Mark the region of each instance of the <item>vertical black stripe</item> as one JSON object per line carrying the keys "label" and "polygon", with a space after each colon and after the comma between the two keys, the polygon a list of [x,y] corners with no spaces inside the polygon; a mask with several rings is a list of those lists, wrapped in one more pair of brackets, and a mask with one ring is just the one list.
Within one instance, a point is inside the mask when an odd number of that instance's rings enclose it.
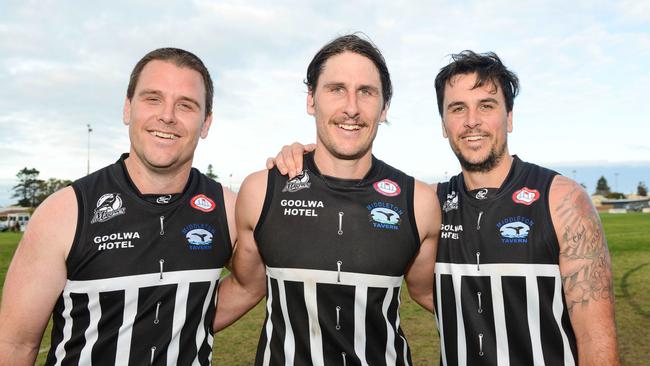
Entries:
{"label": "vertical black stripe", "polygon": [[196,341],[196,333],[201,319],[203,302],[208,293],[210,282],[201,282],[199,283],[191,283],[188,290],[188,294],[186,306],[187,311],[186,318],[180,333],[179,352],[178,363],[182,365],[191,364],[198,352]]}
{"label": "vertical black stripe", "polygon": [[90,323],[90,314],[88,308],[89,298],[87,294],[83,294],[71,293],[70,295],[72,302],[72,309],[70,315],[73,320],[70,339],[65,345],[66,356],[61,363],[62,366],[75,365],[79,365],[79,358],[81,351],[85,346],[86,340],[84,334]]}
{"label": "vertical black stripe", "polygon": [[440,313],[443,319],[440,325],[443,330],[444,343],[446,359],[447,366],[458,366],[458,351],[457,336],[458,338],[457,326],[458,322],[456,312],[455,292],[453,286],[452,275],[441,275],[440,283],[441,283],[439,291],[444,295],[441,298],[441,306]]}
{"label": "vertical black stripe", "polygon": [[[496,341],[490,277],[485,276],[475,277],[463,276],[461,280],[461,308],[465,329],[465,336],[467,348],[467,365],[490,364],[496,364]],[[481,294],[481,312],[479,312],[479,291]]]}
{"label": "vertical black stripe", "polygon": [[[347,365],[355,365],[360,363],[360,362],[354,351],[354,324],[355,286],[332,284],[317,284],[317,303],[319,324],[322,331],[323,357],[325,365],[342,365],[342,352],[346,354]],[[340,329],[336,329],[337,320],[336,317],[336,307],[340,306],[339,317],[339,321]],[[370,341],[370,337],[365,340]]]}
{"label": "vertical black stripe", "polygon": [[272,302],[271,305],[272,308],[271,313],[271,320],[273,327],[270,346],[271,356],[270,360],[272,365],[283,365],[285,362],[284,348],[285,330],[285,326],[280,303],[280,297],[278,283],[276,279],[271,279]]}
{"label": "vertical black stripe", "polygon": [[545,363],[551,365],[562,365],[564,361],[563,357],[563,352],[564,348],[560,329],[554,316],[552,307],[554,295],[556,278],[552,277],[538,277],[537,280],[539,291],[540,321],[540,331],[542,347],[542,351]]}
{"label": "vertical black stripe", "polygon": [[366,337],[372,341],[366,341],[366,361],[370,365],[386,366],[385,356],[388,331],[393,331],[387,329],[382,311],[383,300],[387,292],[387,288],[369,288],[367,297],[366,326]]}
{"label": "vertical black stripe", "polygon": [[[509,296],[504,296],[504,308],[508,343],[509,359],[511,365],[533,365],[532,341],[530,336],[527,310],[528,310],[526,287],[526,278],[518,276],[503,276],[501,281],[504,294],[509,294]],[[557,365],[557,363],[547,363],[549,365]],[[545,311],[542,307],[539,311]]]}
{"label": "vertical black stripe", "polygon": [[[129,365],[136,366],[149,365],[152,351],[152,347],[155,347],[153,365],[166,365],[166,354],[171,338],[172,328],[175,306],[175,298],[177,285],[168,285],[141,288],[139,292],[136,318],[133,327],[129,361]],[[155,322],[158,303],[160,303],[158,318],[158,323]]]}
{"label": "vertical black stripe", "polygon": [[62,341],[63,337],[63,328],[65,324],[62,314],[64,309],[64,304],[62,295],[57,299],[53,312],[53,326],[51,332],[51,346],[49,351],[47,357],[45,364],[47,366],[54,365],[56,362],[55,350]]}
{"label": "vertical black stripe", "polygon": [[96,342],[93,347],[91,355],[91,361],[93,365],[114,365],[116,356],[119,329],[123,322],[125,294],[123,290],[118,291],[104,292],[99,294],[99,303],[101,311],[101,316],[97,325],[98,331],[98,337]]}
{"label": "vertical black stripe", "polygon": [[216,309],[214,300],[217,289],[218,283],[216,283],[212,291],[209,295],[211,300],[210,300],[203,323],[204,330],[205,330],[203,338],[204,337],[198,352],[199,358],[199,363],[206,366],[210,364],[211,360],[212,350],[212,344],[209,340],[209,336],[213,336],[214,334],[212,328],[214,318]]}
{"label": "vertical black stripe", "polygon": [[290,315],[290,321],[294,335],[295,345],[295,350],[294,365],[308,365],[312,364],[310,344],[310,337],[308,315],[304,298],[304,286],[302,282],[286,281],[284,282],[287,301],[288,312]]}

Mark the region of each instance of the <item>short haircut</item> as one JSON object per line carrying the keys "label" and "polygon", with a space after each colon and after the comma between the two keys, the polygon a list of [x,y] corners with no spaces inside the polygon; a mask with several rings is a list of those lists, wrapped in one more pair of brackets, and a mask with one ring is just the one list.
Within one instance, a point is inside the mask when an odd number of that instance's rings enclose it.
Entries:
{"label": "short haircut", "polygon": [[383,106],[386,107],[390,102],[392,95],[392,85],[389,72],[384,58],[380,51],[369,39],[367,40],[360,37],[355,33],[341,36],[331,41],[320,49],[313,58],[308,66],[306,78],[304,82],[307,86],[309,92],[315,92],[320,74],[322,73],[325,62],[331,57],[349,51],[364,56],[371,60],[378,70],[382,86]]}
{"label": "short haircut", "polygon": [[188,68],[197,71],[202,77],[204,82],[206,97],[205,103],[206,113],[206,117],[212,113],[212,107],[214,91],[213,83],[208,70],[199,57],[188,51],[176,48],[159,48],[148,53],[136,64],[131,74],[127,90],[127,99],[132,100],[141,72],[148,63],[152,61],[157,60],[169,62],[181,68]]}
{"label": "short haircut", "polygon": [[515,73],[507,69],[498,56],[493,52],[489,52],[480,54],[469,50],[465,50],[460,53],[451,55],[452,61],[440,70],[435,80],[435,85],[439,114],[443,116],[443,105],[444,93],[446,84],[451,83],[451,79],[456,75],[477,73],[477,79],[473,88],[481,87],[488,83],[492,83],[503,91],[507,112],[513,111],[514,99],[519,92],[519,80]]}

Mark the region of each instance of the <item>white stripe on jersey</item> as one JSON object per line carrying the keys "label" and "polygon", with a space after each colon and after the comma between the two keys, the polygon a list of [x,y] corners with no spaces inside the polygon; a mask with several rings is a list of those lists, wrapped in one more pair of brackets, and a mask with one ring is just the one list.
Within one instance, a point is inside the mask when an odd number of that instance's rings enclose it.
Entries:
{"label": "white stripe on jersey", "polygon": [[355,352],[363,366],[368,366],[365,353],[366,343],[366,318],[367,298],[368,286],[356,286],[355,291],[354,318],[354,346]]}
{"label": "white stripe on jersey", "polygon": [[[64,308],[62,315],[64,321],[63,336],[55,351],[56,361],[55,365],[60,365],[66,354],[64,346],[70,340],[73,320],[69,315],[73,307],[71,293],[85,294],[89,297],[88,308],[90,315],[90,323],[84,334],[86,343],[80,355],[80,364],[90,364],[92,348],[98,337],[97,325],[101,316],[101,307],[99,301],[99,294],[103,292],[118,291],[124,291],[124,304],[123,321],[118,331],[115,364],[128,365],[133,327],[137,313],[139,288],[168,285],[177,285],[178,289],[176,294],[175,313],[173,321],[173,337],[167,353],[168,364],[175,364],[178,357],[178,344],[180,336],[180,330],[185,322],[187,295],[190,283],[199,282],[211,282],[209,295],[220,276],[222,269],[213,269],[178,271],[165,272],[162,280],[159,273],[125,276],[93,280],[68,280],[63,290],[62,296],[64,303]],[[203,328],[205,312],[211,300],[208,295],[204,304],[203,314],[197,336],[197,346],[205,335]]]}
{"label": "white stripe on jersey", "polygon": [[324,360],[322,340],[322,334],[318,317],[317,290],[316,282],[310,281],[304,283],[304,294],[306,307],[308,316],[310,339],[310,351],[313,366],[324,366]]}
{"label": "white stripe on jersey", "polygon": [[491,291],[493,295],[498,293],[498,296],[493,296],[492,300],[494,309],[493,313],[495,324],[495,332],[497,352],[497,365],[509,366],[509,348],[505,316],[505,309],[504,300],[502,294],[502,282],[498,276],[490,276]]}
{"label": "white stripe on jersey", "polygon": [[62,316],[64,320],[63,335],[63,339],[58,345],[55,352],[56,360],[55,366],[60,366],[62,361],[65,356],[65,351],[64,347],[66,341],[70,339],[71,335],[72,325],[72,319],[70,314],[72,307],[72,300],[69,295],[63,297],[64,303],[64,309],[62,313]]}
{"label": "white stripe on jersey", "polygon": [[268,321],[267,322],[265,332],[266,330],[266,342],[264,354],[263,359],[263,366],[268,366],[270,363],[270,345],[273,326],[271,319],[272,313],[272,304],[274,300],[271,289],[271,283],[270,278],[267,277],[267,289],[268,287],[267,296],[267,301],[266,301]]}
{"label": "white stripe on jersey", "polygon": [[333,271],[305,269],[281,268],[267,267],[267,275],[275,279],[282,280],[309,282],[315,282],[323,284],[334,284],[341,285],[360,286],[384,288],[400,287],[403,280],[403,276],[391,276],[367,274],[348,272],[340,272],[340,282],[337,277],[339,272]]}
{"label": "white stripe on jersey", "polygon": [[442,301],[441,296],[442,291],[439,290],[441,286],[441,278],[440,274],[436,274],[435,276],[436,300],[437,308],[435,312],[435,317],[437,325],[439,332],[440,345],[440,349],[442,361],[442,366],[447,366],[446,350],[445,346],[444,337],[443,316],[441,309],[442,305]]}
{"label": "white stripe on jersey", "polygon": [[[464,321],[462,316],[461,301],[461,277],[476,277],[489,276],[493,298],[494,314],[497,350],[497,362],[500,366],[509,364],[508,348],[504,312],[504,300],[501,285],[501,276],[526,277],[526,286],[527,315],[531,340],[534,365],[545,365],[544,360],[541,339],[541,330],[539,300],[537,277],[555,277],[555,285],[553,299],[553,314],[563,341],[564,355],[564,364],[574,366],[574,360],[567,336],[562,325],[562,317],[563,309],[560,271],[558,264],[529,264],[509,263],[481,264],[480,268],[475,264],[462,264],[437,262],[435,266],[436,280],[436,295],[438,306],[442,306],[441,297],[441,275],[452,275],[452,281],[456,304],[457,328],[458,365],[467,365]],[[443,314],[439,308],[437,320],[441,338],[441,353],[443,361],[443,365],[447,365],[444,344]]]}
{"label": "white stripe on jersey", "polygon": [[99,293],[88,293],[89,301],[88,309],[90,317],[90,321],[88,327],[85,332],[84,336],[86,340],[86,344],[80,352],[79,365],[88,365],[92,364],[91,355],[92,349],[98,338],[98,324],[101,317],[101,309],[99,301]]}
{"label": "white stripe on jersey", "polygon": [[391,331],[392,327],[388,319],[388,309],[390,305],[392,299],[393,291],[393,287],[388,288],[382,306],[382,312],[383,316],[386,321],[387,336],[386,347],[385,359],[387,365],[392,365],[396,364],[396,357],[394,333]]}
{"label": "white stripe on jersey", "polygon": [[[199,357],[199,352],[206,336],[205,327],[205,317],[208,308],[212,300],[211,295],[216,285],[216,281],[211,281],[206,297],[205,297],[202,309],[201,317],[196,334],[196,345],[197,353],[194,360],[192,364],[194,366],[200,366]],[[210,356],[207,358],[210,360],[212,359],[210,351]],[[189,285],[184,285],[187,286],[189,289]],[[212,324],[212,321],[209,323]]]}
{"label": "white stripe on jersey", "polygon": [[288,307],[286,300],[286,293],[284,283],[283,281],[278,281],[279,294],[280,298],[280,304],[282,311],[283,318],[285,325],[285,338],[284,343],[285,365],[288,366],[293,366],[294,362],[295,346],[295,341],[293,331],[289,317]]}

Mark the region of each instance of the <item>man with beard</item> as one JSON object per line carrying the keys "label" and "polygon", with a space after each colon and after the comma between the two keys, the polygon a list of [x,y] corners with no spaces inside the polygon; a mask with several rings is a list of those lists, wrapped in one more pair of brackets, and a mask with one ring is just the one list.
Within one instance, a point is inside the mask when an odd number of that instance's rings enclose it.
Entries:
{"label": "man with beard", "polygon": [[225,327],[267,295],[267,316],[260,336],[256,365],[411,365],[409,346],[400,328],[399,306],[401,284],[405,278],[411,297],[427,309],[433,311],[433,271],[440,213],[435,193],[431,187],[387,165],[373,156],[371,150],[380,123],[385,121],[392,92],[390,78],[383,56],[375,46],[354,34],[332,40],[315,55],[307,70],[307,112],[315,118],[317,133],[316,150],[304,157],[304,170],[295,179],[288,179],[277,170],[257,172],[247,177],[241,188],[237,205],[238,246],[233,257],[233,273],[220,286],[216,328]]}
{"label": "man with beard", "polygon": [[45,365],[171,365],[210,364],[213,338],[211,329],[215,308],[215,289],[222,269],[229,260],[234,240],[234,193],[191,167],[198,140],[207,136],[212,118],[213,84],[207,69],[197,56],[181,49],[161,48],[148,53],[134,66],[127,90],[122,119],[129,128],[130,150],[115,163],[76,181],[70,186],[55,193],[38,207],[16,251],[6,277],[0,312],[0,365],[33,365],[38,353],[41,337],[51,315],[53,319],[51,343]]}
{"label": "man with beard", "polygon": [[[480,54],[466,51],[452,56],[452,62],[440,70],[435,85],[443,132],[462,167],[462,173],[436,187],[442,210],[442,223],[435,270],[435,298],[436,318],[440,334],[442,363],[448,365],[505,365],[536,364],[559,365],[618,365],[611,263],[601,223],[588,195],[577,183],[550,170],[523,161],[508,151],[507,134],[512,131],[513,105],[520,86],[516,75],[507,69],[495,53]],[[298,144],[280,154],[278,164],[289,165],[288,171],[293,169],[293,155],[303,150]]]}

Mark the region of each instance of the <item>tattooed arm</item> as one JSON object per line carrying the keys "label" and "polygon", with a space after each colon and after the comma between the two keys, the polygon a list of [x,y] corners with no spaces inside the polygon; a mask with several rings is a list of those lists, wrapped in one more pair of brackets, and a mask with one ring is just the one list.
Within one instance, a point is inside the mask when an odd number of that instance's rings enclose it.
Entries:
{"label": "tattooed arm", "polygon": [[578,349],[579,365],[619,365],[616,338],[616,330],[614,318],[614,299],[610,258],[600,219],[587,193],[575,182],[565,177],[557,176],[551,185],[550,198],[550,208],[553,223],[560,247],[559,262],[563,288],[572,325],[575,333]]}

